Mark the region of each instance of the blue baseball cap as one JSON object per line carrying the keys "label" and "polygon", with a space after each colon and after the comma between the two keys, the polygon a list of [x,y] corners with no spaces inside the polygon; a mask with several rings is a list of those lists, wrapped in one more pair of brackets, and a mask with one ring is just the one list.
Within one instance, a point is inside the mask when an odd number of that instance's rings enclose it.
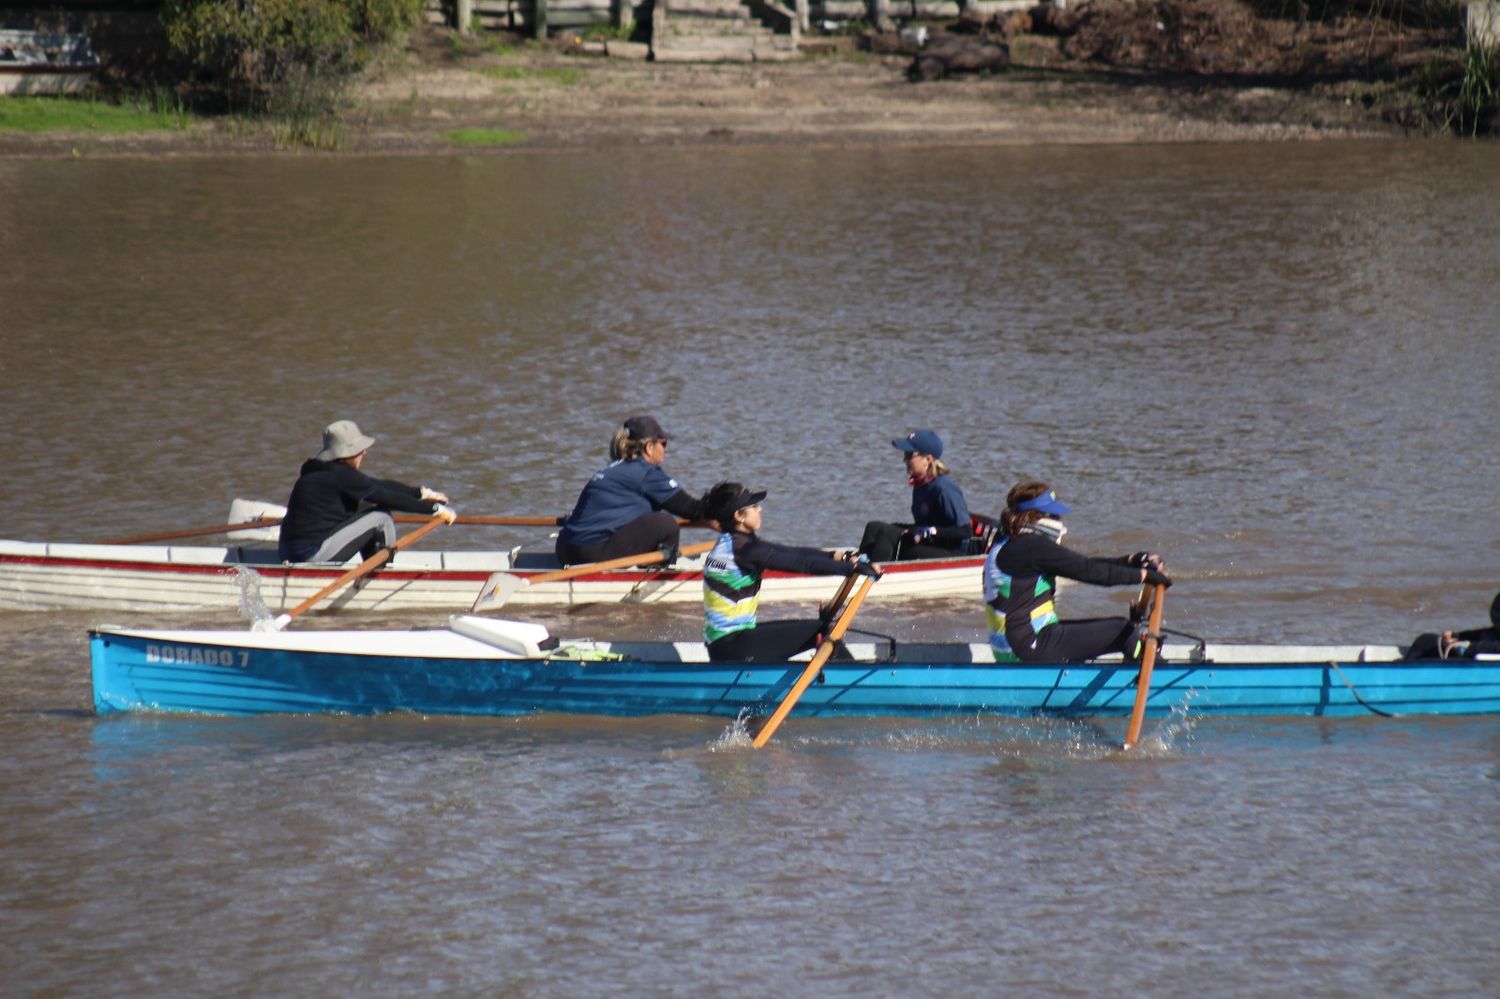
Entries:
{"label": "blue baseball cap", "polygon": [[1018,512],[1035,510],[1044,513],[1060,515],[1068,513],[1071,508],[1057,498],[1054,490],[1049,490],[1029,500],[1019,503],[1016,508]]}
{"label": "blue baseball cap", "polygon": [[928,429],[919,429],[909,434],[903,439],[891,440],[893,446],[907,453],[921,453],[930,455],[935,458],[940,458],[943,452],[943,444],[941,439],[935,431]]}

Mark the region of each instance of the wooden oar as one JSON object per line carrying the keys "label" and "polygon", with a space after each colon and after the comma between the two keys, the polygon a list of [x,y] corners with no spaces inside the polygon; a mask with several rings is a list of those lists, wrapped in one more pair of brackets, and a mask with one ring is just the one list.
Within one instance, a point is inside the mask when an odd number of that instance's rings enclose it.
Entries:
{"label": "wooden oar", "polygon": [[[105,540],[96,543],[116,545],[145,544],[169,540],[229,533],[237,531],[277,526],[283,521],[281,517],[265,517],[238,523],[188,528],[173,531],[122,537]],[[560,526],[567,518],[559,516],[481,516],[459,515],[454,523],[481,526]],[[394,518],[397,522],[425,524],[429,518],[421,515],[397,514]]]}
{"label": "wooden oar", "polygon": [[185,538],[227,533],[242,530],[275,526],[282,522],[280,517],[270,517],[251,520],[238,523],[181,529],[173,531],[116,538],[98,542],[100,544],[119,545],[142,544]]}
{"label": "wooden oar", "polygon": [[1152,586],[1152,600],[1143,652],[1137,680],[1137,691],[1122,749],[1129,750],[1135,745],[1139,738],[1149,693],[1151,674],[1158,654],[1165,588],[1165,584],[1157,583]]}
{"label": "wooden oar", "polygon": [[862,582],[838,617],[802,673],[772,714],[764,723],[752,739],[752,746],[757,749],[764,746],[784,720],[833,653],[837,642],[841,639],[850,626],[869,589],[878,577],[862,576]]}
{"label": "wooden oar", "polygon": [[[665,561],[666,555],[660,550],[584,564],[531,576],[519,576],[509,572],[494,572],[482,587],[471,608],[473,613],[496,609],[502,605],[521,589],[534,584],[561,581],[605,571],[654,564]],[[704,542],[680,548],[680,556],[693,556],[710,550],[716,542]]]}
{"label": "wooden oar", "polygon": [[341,588],[373,572],[388,561],[396,551],[405,548],[440,526],[445,522],[443,516],[436,516],[427,521],[423,526],[398,539],[391,547],[382,550],[366,559],[358,566],[346,572],[297,606],[277,617],[273,623],[274,630],[281,631],[292,620]]}
{"label": "wooden oar", "polygon": [[838,617],[856,582],[862,576],[858,573],[852,573],[846,576],[833,597],[828,604],[822,607],[820,612],[825,624],[830,623]]}
{"label": "wooden oar", "polygon": [[[567,518],[560,516],[553,517],[539,516],[473,516],[460,514],[454,523],[481,526],[561,526]],[[427,517],[418,515],[401,514],[394,517],[397,522],[410,523],[426,523]]]}

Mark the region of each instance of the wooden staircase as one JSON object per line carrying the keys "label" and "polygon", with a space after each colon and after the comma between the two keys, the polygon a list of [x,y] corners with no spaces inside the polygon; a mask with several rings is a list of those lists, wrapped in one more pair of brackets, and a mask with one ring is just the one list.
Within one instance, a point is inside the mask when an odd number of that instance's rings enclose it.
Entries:
{"label": "wooden staircase", "polygon": [[797,16],[793,11],[774,0],[656,0],[652,17],[652,58],[659,62],[748,62],[796,59],[800,33]]}

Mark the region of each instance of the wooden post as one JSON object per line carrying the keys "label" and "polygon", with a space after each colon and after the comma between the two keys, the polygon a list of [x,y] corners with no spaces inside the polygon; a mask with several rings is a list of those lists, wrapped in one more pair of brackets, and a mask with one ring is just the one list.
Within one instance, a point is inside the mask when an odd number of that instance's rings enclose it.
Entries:
{"label": "wooden post", "polygon": [[662,49],[666,47],[666,28],[669,0],[655,0],[652,9],[652,15],[650,35],[650,43],[653,56]]}
{"label": "wooden post", "polygon": [[462,34],[469,34],[472,29],[472,0],[455,0],[455,26],[457,31]]}
{"label": "wooden post", "polygon": [[533,0],[533,39],[544,40],[548,37],[547,14],[547,0]]}

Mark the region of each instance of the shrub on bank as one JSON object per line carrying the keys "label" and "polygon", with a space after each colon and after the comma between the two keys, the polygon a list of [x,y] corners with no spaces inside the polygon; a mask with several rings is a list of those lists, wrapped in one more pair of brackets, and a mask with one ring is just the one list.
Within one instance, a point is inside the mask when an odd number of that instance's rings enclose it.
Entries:
{"label": "shrub on bank", "polygon": [[199,96],[228,109],[274,114],[288,126],[288,140],[326,144],[329,129],[335,129],[345,82],[366,65],[375,48],[396,38],[416,22],[423,0],[167,0],[161,13],[171,47],[193,64]]}

